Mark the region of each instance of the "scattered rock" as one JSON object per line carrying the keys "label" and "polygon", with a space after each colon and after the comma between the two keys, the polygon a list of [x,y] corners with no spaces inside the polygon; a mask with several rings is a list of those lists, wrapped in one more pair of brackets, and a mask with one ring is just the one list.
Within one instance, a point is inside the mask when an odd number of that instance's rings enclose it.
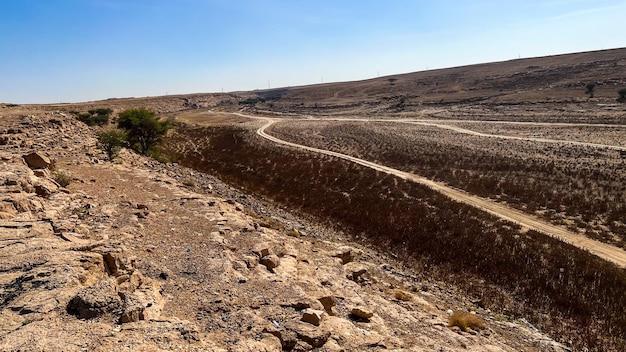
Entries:
{"label": "scattered rock", "polygon": [[298,341],[298,336],[296,332],[290,329],[279,329],[272,327],[263,331],[271,334],[275,336],[280,340],[282,348],[285,350],[292,350]]}
{"label": "scattered rock", "polygon": [[353,281],[357,283],[361,283],[365,281],[363,277],[363,275],[367,273],[367,268],[363,265],[359,263],[352,262],[352,263],[347,264],[345,270],[347,271],[346,278]]}
{"label": "scattered rock", "polygon": [[267,267],[267,269],[271,271],[275,268],[277,268],[280,264],[280,259],[277,255],[273,254],[271,254],[263,257],[260,261],[261,264]]}
{"label": "scattered rock", "polygon": [[67,308],[69,313],[73,314],[82,319],[88,319],[100,317],[106,314],[111,314],[121,310],[122,302],[117,293],[116,286],[112,280],[105,279],[93,286],[83,289],[73,298],[70,301]]}
{"label": "scattered rock", "polygon": [[318,299],[323,306],[325,311],[330,315],[334,315],[332,309],[336,304],[336,298],[331,296],[326,296]]}
{"label": "scattered rock", "polygon": [[32,169],[41,169],[48,168],[48,167],[51,163],[50,159],[46,156],[38,152],[34,152],[23,156],[23,158],[27,165]]}
{"label": "scattered rock", "polygon": [[270,246],[266,243],[259,243],[254,246],[252,251],[260,258],[267,257],[270,253]]}
{"label": "scattered rock", "polygon": [[305,309],[302,316],[301,321],[303,321],[311,324],[317,326],[319,326],[321,322],[324,312],[325,311],[321,311],[312,309]]}
{"label": "scattered rock", "polygon": [[321,347],[327,342],[331,335],[331,332],[327,330],[315,327],[311,327],[310,325],[305,326],[301,324],[295,328],[298,338],[303,341],[315,348]]}
{"label": "scattered rock", "polygon": [[412,298],[412,296],[408,293],[398,289],[394,290],[394,298],[395,298],[402,301],[410,301]]}
{"label": "scattered rock", "polygon": [[355,307],[350,310],[351,314],[356,317],[363,319],[369,319],[375,315],[371,311],[361,307]]}
{"label": "scattered rock", "polygon": [[353,259],[352,248],[348,247],[341,247],[338,252],[337,252],[332,256],[342,260],[342,264],[347,264],[353,261]]}

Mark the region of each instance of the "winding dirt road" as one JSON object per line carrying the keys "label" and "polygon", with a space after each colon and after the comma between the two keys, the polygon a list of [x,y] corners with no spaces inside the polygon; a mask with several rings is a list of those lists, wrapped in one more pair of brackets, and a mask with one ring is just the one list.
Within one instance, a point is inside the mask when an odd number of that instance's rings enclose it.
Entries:
{"label": "winding dirt road", "polygon": [[[420,176],[358,158],[349,155],[290,142],[277,138],[267,133],[265,130],[280,120],[270,118],[247,115],[235,112],[235,115],[248,118],[266,120],[265,124],[256,131],[259,136],[278,144],[344,159],[373,169],[424,185],[455,200],[478,208],[505,220],[516,223],[525,228],[534,230],[554,237],[585,250],[599,257],[612,262],[622,267],[626,267],[626,251],[618,248],[569,231],[564,228],[556,226],[531,215],[484,198],[473,195],[461,190],[450,187],[442,183],[436,182]],[[558,141],[562,143],[569,141]]]}

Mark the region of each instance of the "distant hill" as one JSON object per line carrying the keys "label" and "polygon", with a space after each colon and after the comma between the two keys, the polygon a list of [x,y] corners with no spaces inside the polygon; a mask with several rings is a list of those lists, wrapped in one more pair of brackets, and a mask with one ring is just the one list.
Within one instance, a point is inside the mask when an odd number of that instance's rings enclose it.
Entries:
{"label": "distant hill", "polygon": [[359,81],[322,84],[256,92],[257,96],[281,96],[272,102],[274,108],[284,108],[293,109],[300,105],[315,106],[319,109],[333,107],[348,107],[355,104],[375,105],[401,99],[404,106],[425,104],[478,103],[512,104],[529,103],[587,101],[590,97],[586,92],[586,85],[590,83],[594,84],[594,99],[606,102],[615,102],[618,89],[626,87],[626,48],[514,60],[400,74]]}

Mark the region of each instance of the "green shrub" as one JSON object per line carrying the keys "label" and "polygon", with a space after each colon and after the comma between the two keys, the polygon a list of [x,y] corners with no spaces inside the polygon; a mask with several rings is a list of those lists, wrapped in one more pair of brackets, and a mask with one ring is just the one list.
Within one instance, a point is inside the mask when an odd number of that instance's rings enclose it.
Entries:
{"label": "green shrub", "polygon": [[619,96],[618,101],[623,103],[624,102],[626,101],[626,88],[625,88],[618,90],[618,94]]}
{"label": "green shrub", "polygon": [[81,113],[74,111],[71,112],[81,121],[90,126],[103,126],[109,123],[110,116],[114,110],[106,108],[102,108],[100,109],[96,109],[90,110],[86,113]]}
{"label": "green shrub", "polygon": [[120,150],[126,143],[127,137],[125,133],[121,131],[117,130],[108,130],[99,132],[97,136],[100,148],[106,153],[109,161],[113,161],[118,155]]}
{"label": "green shrub", "polygon": [[119,114],[118,127],[125,130],[130,144],[132,148],[144,155],[149,155],[150,149],[156,145],[166,133],[170,127],[171,120],[162,121],[158,119],[153,111],[143,108],[132,109],[126,110]]}
{"label": "green shrub", "polygon": [[594,96],[594,91],[596,84],[594,83],[589,83],[585,85],[586,90],[585,94],[589,95],[589,98],[593,98]]}

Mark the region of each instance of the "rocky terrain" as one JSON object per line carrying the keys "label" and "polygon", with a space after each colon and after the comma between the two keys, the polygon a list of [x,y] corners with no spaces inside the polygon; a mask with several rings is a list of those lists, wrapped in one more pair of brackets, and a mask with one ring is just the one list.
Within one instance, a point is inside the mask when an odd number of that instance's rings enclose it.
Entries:
{"label": "rocky terrain", "polygon": [[[491,312],[463,295],[456,288],[415,273],[392,257],[349,243],[338,233],[240,192],[214,178],[173,164],[163,164],[124,150],[116,162],[105,162],[105,155],[98,148],[93,130],[64,113],[48,109],[0,105],[0,220],[0,351],[146,351],[169,350],[206,351],[383,351],[558,351],[567,350],[524,321]],[[460,315],[478,324],[450,326],[450,314]]]}

